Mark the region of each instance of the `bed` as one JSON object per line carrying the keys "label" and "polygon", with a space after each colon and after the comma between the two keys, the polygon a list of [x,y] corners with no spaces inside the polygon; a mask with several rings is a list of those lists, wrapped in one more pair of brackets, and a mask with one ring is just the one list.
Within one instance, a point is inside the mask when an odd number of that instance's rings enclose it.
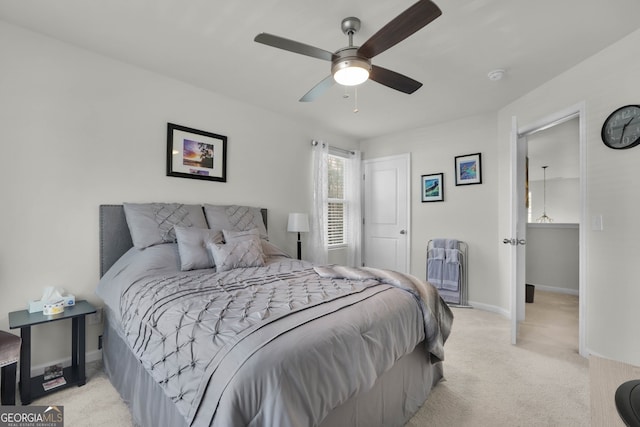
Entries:
{"label": "bed", "polygon": [[292,258],[267,241],[267,211],[243,206],[153,204],[100,205],[100,280],[96,292],[104,303],[103,361],[106,374],[129,407],[135,422],[142,426],[402,426],[420,407],[443,375],[444,345],[453,321],[451,312],[432,286],[413,277],[385,270],[316,265]]}

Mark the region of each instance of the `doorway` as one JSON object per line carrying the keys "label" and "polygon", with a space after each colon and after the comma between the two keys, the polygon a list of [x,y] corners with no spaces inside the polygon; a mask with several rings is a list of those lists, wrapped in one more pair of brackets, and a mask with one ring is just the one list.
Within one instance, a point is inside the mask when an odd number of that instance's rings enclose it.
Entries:
{"label": "doorway", "polygon": [[579,139],[579,121],[577,117],[548,128],[527,137],[527,168],[526,180],[527,222],[525,254],[525,279],[527,290],[524,318],[520,333],[521,342],[538,343],[550,352],[562,350],[572,352],[578,352],[579,257],[580,197]]}
{"label": "doorway", "polygon": [[364,209],[363,258],[365,266],[394,270],[405,273],[410,271],[409,259],[410,243],[410,200],[409,196],[410,154],[406,154],[368,160],[364,160]]}
{"label": "doorway", "polygon": [[586,142],[585,103],[581,103],[550,115],[535,123],[525,126],[519,127],[517,117],[513,117],[511,139],[511,171],[512,193],[510,223],[510,229],[513,236],[509,239],[505,239],[505,243],[511,243],[510,260],[510,273],[512,332],[512,343],[517,344],[519,323],[524,320],[525,310],[525,282],[526,252],[525,248],[527,216],[524,208],[525,192],[525,175],[527,146],[528,138],[537,133],[573,119],[578,119],[579,135],[579,247],[578,262],[579,288],[578,329],[579,352],[583,357],[587,357],[585,344],[586,328],[585,319],[587,278],[585,273],[586,247],[586,233],[584,227],[586,215]]}

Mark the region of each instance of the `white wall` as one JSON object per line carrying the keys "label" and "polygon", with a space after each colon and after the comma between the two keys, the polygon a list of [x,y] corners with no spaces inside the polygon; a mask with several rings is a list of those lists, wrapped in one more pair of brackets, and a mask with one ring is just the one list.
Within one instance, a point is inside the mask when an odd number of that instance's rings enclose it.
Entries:
{"label": "white wall", "polygon": [[575,295],[579,295],[579,229],[577,224],[564,224],[555,223],[551,224],[531,224],[527,225],[526,246],[526,283],[535,285],[541,289]]}
{"label": "white wall", "polygon": [[[98,204],[108,203],[165,201],[174,202],[245,204],[269,208],[269,230],[272,241],[295,256],[296,235],[285,231],[288,212],[311,212],[310,139],[324,139],[339,147],[355,148],[357,143],[322,130],[144,70],[130,66],[18,28],[0,21],[0,120],[2,124],[0,182],[0,236],[0,329],[8,330],[8,312],[25,308],[28,299],[39,297],[47,284],[61,286],[78,297],[102,305],[93,292],[98,280]],[[166,122],[171,122],[228,136],[228,183],[166,177]],[[33,338],[40,343],[32,357],[35,365],[69,356],[70,326],[57,323],[33,329]],[[88,328],[88,351],[97,349],[98,326]]]}
{"label": "white wall", "polygon": [[[638,333],[638,303],[640,299],[640,264],[637,260],[640,249],[640,223],[636,214],[640,209],[640,199],[637,195],[640,182],[637,166],[640,161],[640,148],[625,150],[611,150],[604,146],[600,137],[602,123],[611,112],[622,105],[639,103],[640,97],[640,85],[636,82],[640,71],[640,61],[629,53],[637,51],[640,40],[639,30],[500,110],[498,126],[499,157],[499,234],[508,235],[509,193],[509,136],[512,116],[517,116],[520,125],[525,126],[534,123],[551,114],[584,101],[586,106],[587,209],[586,258],[586,294],[581,296],[586,302],[587,349],[599,355],[640,366],[640,341]],[[501,292],[509,294],[507,255],[508,248],[499,246]],[[603,215],[604,231],[593,231],[590,226],[591,217]]]}
{"label": "white wall", "polygon": [[[565,179],[557,178],[546,181],[546,212],[548,216],[552,218],[555,223],[579,223],[580,219],[580,203],[579,190],[580,184],[579,179],[573,178]],[[530,181],[529,185],[531,205],[531,222],[535,222],[543,214],[545,195],[543,181]]]}
{"label": "white wall", "polygon": [[[410,152],[411,156],[411,274],[421,278],[426,278],[426,248],[429,240],[435,238],[456,238],[468,243],[469,300],[497,308],[506,306],[507,297],[497,289],[496,242],[497,238],[497,170],[496,115],[485,114],[429,127],[371,139],[360,143],[364,158],[370,159]],[[455,186],[455,156],[469,154],[482,152],[482,185]],[[422,203],[420,195],[420,175],[444,172],[444,202]]]}

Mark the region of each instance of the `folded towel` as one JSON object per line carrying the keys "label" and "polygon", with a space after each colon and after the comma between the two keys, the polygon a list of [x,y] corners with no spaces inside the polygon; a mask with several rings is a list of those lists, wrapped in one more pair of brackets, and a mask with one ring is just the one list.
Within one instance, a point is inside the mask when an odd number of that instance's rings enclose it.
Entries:
{"label": "folded towel", "polygon": [[441,248],[432,248],[429,252],[427,259],[427,281],[429,282],[437,288],[442,288],[443,267],[445,258],[445,249]]}
{"label": "folded towel", "polygon": [[442,238],[432,239],[432,247],[435,248],[446,248],[446,245],[447,239]]}
{"label": "folded towel", "polygon": [[445,261],[442,268],[442,288],[452,291],[458,291],[460,278],[461,265],[459,261],[459,249],[445,249]]}
{"label": "folded towel", "polygon": [[445,246],[444,244],[445,249],[457,249],[459,248],[457,239],[445,239]]}
{"label": "folded towel", "polygon": [[461,252],[457,249],[446,249],[444,250],[445,256],[444,255],[445,262],[452,263],[459,263],[460,261],[459,257],[460,253]]}
{"label": "folded towel", "polygon": [[444,248],[431,248],[433,249],[429,250],[428,258],[443,260],[444,260],[446,256],[446,252]]}

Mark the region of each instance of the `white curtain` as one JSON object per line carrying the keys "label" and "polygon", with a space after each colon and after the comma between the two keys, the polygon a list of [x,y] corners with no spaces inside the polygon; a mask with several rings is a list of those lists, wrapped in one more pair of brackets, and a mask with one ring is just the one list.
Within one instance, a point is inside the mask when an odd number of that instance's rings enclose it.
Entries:
{"label": "white curtain", "polygon": [[326,239],[328,204],[328,145],[318,141],[313,147],[312,165],[313,181],[313,211],[310,216],[309,251],[311,261],[323,265],[328,263],[328,248]]}
{"label": "white curtain", "polygon": [[361,233],[362,229],[361,196],[361,151],[354,151],[353,154],[347,157],[345,163],[345,197],[347,204],[347,241],[348,245],[347,250],[347,266],[358,267],[362,266],[361,248],[362,242],[362,238]]}

